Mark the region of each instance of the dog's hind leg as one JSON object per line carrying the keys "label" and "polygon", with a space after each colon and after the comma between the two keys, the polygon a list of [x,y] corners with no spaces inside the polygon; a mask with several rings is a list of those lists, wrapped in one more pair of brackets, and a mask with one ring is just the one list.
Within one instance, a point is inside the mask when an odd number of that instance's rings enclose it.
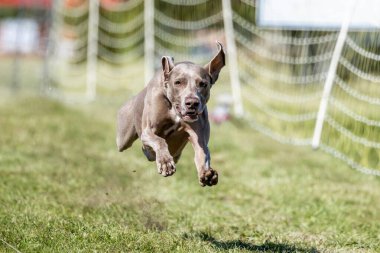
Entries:
{"label": "dog's hind leg", "polygon": [[138,137],[134,122],[134,107],[135,99],[132,99],[132,100],[126,103],[119,111],[117,117],[117,132],[116,141],[118,149],[121,152],[126,149],[129,148]]}

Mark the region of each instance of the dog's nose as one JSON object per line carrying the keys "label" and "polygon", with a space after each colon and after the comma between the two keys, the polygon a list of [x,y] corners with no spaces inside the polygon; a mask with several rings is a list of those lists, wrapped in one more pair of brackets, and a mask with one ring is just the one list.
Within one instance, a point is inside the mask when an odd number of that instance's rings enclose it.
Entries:
{"label": "dog's nose", "polygon": [[200,102],[198,98],[186,98],[185,103],[187,109],[191,109],[195,110],[198,109]]}

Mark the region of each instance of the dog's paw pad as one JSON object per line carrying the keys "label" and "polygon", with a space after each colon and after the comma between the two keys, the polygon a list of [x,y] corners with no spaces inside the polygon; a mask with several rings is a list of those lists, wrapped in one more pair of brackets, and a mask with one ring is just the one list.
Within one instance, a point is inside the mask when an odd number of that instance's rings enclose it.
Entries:
{"label": "dog's paw pad", "polygon": [[175,163],[174,162],[172,157],[170,156],[168,156],[157,160],[157,165],[158,173],[165,177],[173,175],[176,171]]}
{"label": "dog's paw pad", "polygon": [[205,185],[209,186],[216,185],[218,182],[218,175],[217,171],[210,168],[210,169],[203,172],[199,178],[199,182],[202,187],[207,186]]}

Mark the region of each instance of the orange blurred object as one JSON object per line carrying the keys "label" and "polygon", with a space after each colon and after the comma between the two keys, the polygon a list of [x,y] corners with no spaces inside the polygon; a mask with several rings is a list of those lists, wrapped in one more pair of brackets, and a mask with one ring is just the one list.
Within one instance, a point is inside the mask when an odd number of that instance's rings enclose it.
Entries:
{"label": "orange blurred object", "polygon": [[65,7],[72,8],[78,7],[84,5],[82,4],[88,1],[84,0],[65,0]]}
{"label": "orange blurred object", "polygon": [[4,6],[7,7],[16,7],[14,8],[23,7],[29,7],[34,8],[32,7],[41,8],[50,8],[52,4],[52,0],[0,0],[0,7]]}

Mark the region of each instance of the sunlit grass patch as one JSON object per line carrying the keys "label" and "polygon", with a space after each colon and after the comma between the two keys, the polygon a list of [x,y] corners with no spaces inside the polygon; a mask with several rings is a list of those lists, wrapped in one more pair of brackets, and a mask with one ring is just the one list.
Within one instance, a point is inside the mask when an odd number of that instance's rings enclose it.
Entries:
{"label": "sunlit grass patch", "polygon": [[[80,111],[71,104],[69,108],[56,102],[39,97],[3,102],[0,107],[0,122],[2,133],[0,137],[0,183],[2,187],[0,217],[0,237],[23,252],[48,251],[69,252],[83,250],[143,252],[206,252],[240,251],[247,252],[332,252],[336,251],[367,252],[379,252],[379,213],[375,211],[380,209],[379,180],[353,171],[335,159],[323,153],[279,144],[255,132],[249,127],[235,121],[219,126],[212,126],[212,138],[210,142],[214,168],[220,172],[220,182],[216,187],[203,188],[198,185],[191,147],[187,148],[173,177],[165,178],[157,174],[154,164],[147,162],[141,151],[141,144],[137,141],[131,149],[123,153],[117,152],[114,140],[114,114],[117,109],[115,105],[88,105]],[[5,244],[0,244],[2,251],[11,251]]]}

